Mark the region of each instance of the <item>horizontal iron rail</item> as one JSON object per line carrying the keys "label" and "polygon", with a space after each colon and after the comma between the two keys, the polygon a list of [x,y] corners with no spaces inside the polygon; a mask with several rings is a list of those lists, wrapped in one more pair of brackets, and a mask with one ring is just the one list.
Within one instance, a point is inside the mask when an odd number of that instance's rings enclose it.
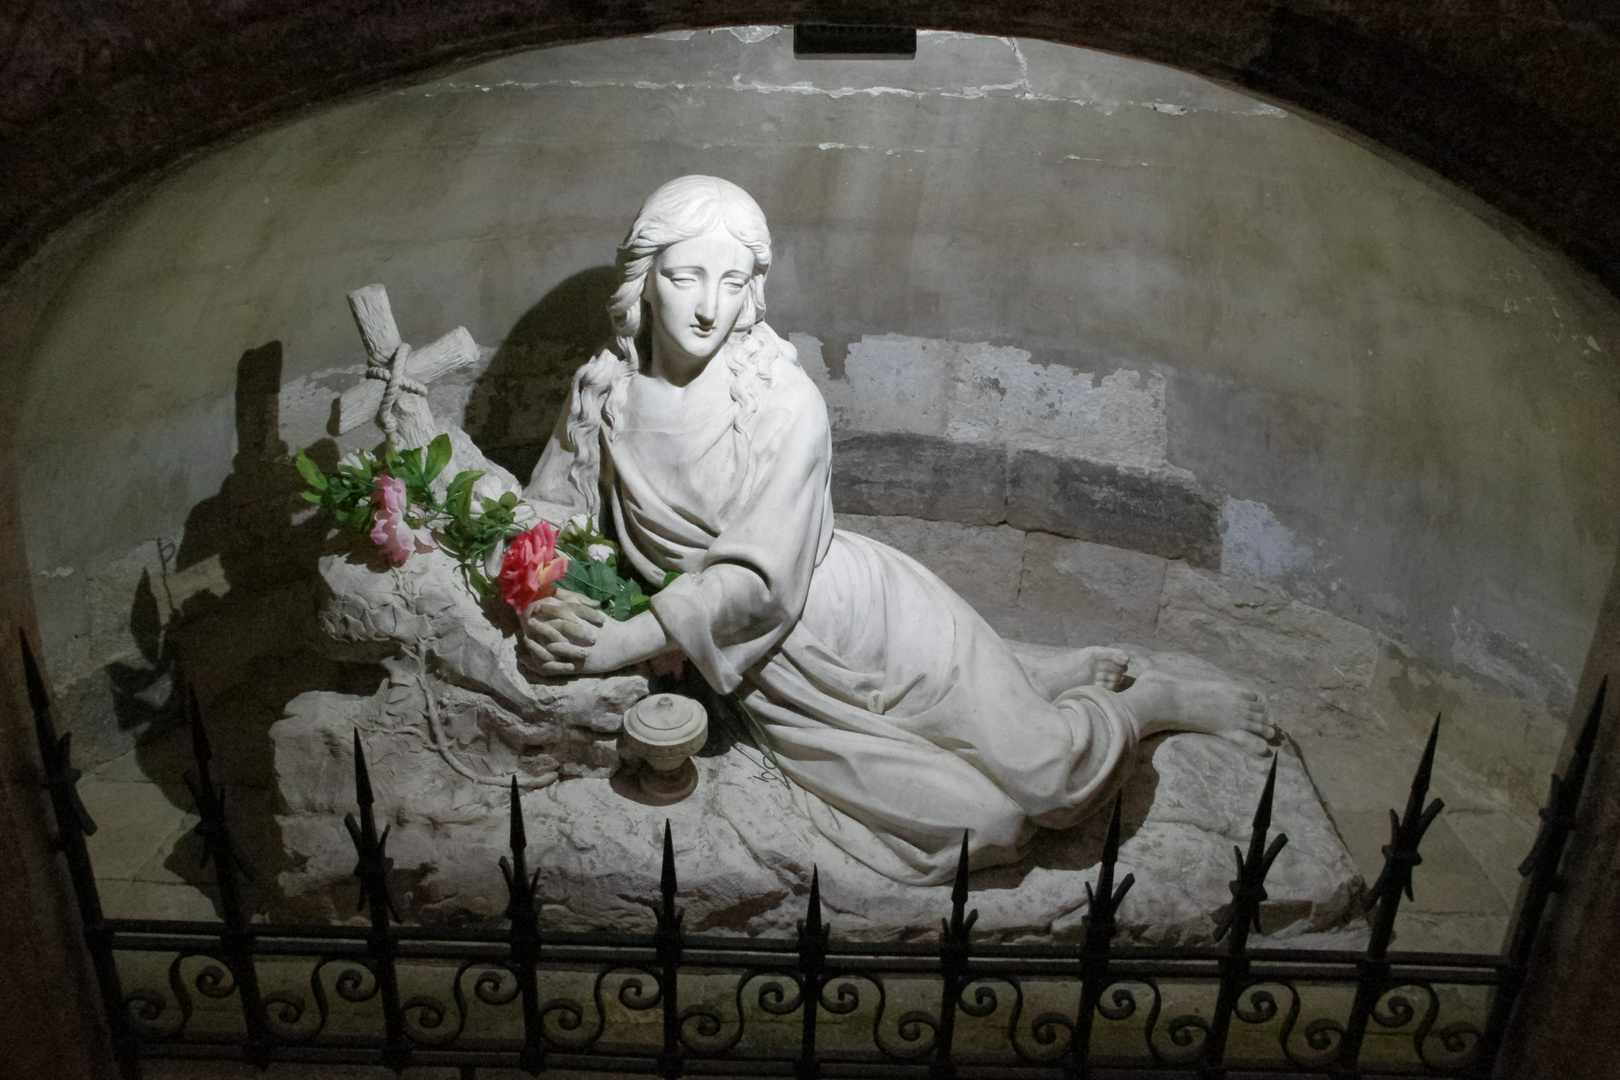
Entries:
{"label": "horizontal iron rail", "polygon": [[[189,947],[217,943],[224,927],[222,923],[108,918],[103,923],[116,950],[161,951],[174,945]],[[794,938],[687,937],[686,954],[692,966],[752,966],[751,961],[796,956],[798,947]],[[322,942],[366,943],[365,927],[345,925],[293,925],[260,923],[248,930],[260,955],[307,955]],[[653,935],[547,932],[542,948],[545,959],[594,958],[603,950],[623,953],[655,951]],[[427,956],[427,951],[409,952],[410,946],[475,944],[506,948],[506,929],[498,927],[460,928],[400,927],[401,955]],[[1387,959],[1402,968],[1444,968],[1500,970],[1510,962],[1500,954],[1391,950]],[[1298,948],[1254,948],[1247,954],[1255,964],[1302,964],[1353,968],[1366,957],[1359,951]],[[1113,946],[1114,962],[1212,964],[1219,958],[1206,945],[1160,946],[1123,944]],[[937,956],[937,943],[850,943],[833,939],[827,956],[841,960],[931,958]],[[975,971],[981,962],[1022,960],[1070,962],[1079,955],[1077,944],[1000,945],[974,944]]]}

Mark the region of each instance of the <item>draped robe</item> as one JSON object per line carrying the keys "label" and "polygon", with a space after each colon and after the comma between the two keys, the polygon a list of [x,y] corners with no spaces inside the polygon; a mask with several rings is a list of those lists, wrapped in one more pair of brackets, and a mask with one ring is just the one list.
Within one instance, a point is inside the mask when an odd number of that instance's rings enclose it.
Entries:
{"label": "draped robe", "polygon": [[[831,436],[824,401],[785,343],[761,323],[765,376],[727,374],[755,380],[752,411],[731,400],[704,415],[640,415],[629,407],[599,432],[601,495],[624,555],[643,579],[659,583],[671,569],[683,574],[651,599],[652,615],[716,691],[736,694],[757,720],[757,734],[795,786],[795,799],[814,826],[850,855],[895,880],[928,885],[950,879],[965,831],[973,867],[1012,862],[1038,826],[1060,828],[1076,823],[1112,794],[1135,745],[1135,726],[1121,695],[1096,686],[1075,686],[1049,702],[996,631],[938,577],[906,555],[869,538],[835,529],[830,494]],[[581,503],[564,479],[575,458],[560,423],[527,490],[552,501]]]}

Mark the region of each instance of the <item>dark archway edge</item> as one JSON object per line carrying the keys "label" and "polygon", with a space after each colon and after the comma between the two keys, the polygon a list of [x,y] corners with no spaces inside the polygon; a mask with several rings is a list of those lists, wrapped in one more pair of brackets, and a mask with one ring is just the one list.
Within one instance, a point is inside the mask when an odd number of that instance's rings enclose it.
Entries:
{"label": "dark archway edge", "polygon": [[1539,233],[1620,294],[1620,14],[1595,15],[1579,0],[1509,0],[1461,4],[1451,0],[1088,0],[1028,0],[1014,5],[975,0],[887,0],[772,3],[744,0],[356,0],[244,0],[208,5],[119,0],[90,5],[62,0],[34,0],[0,15],[0,276],[7,276],[57,227],[132,182],[221,140],[288,117],[301,109],[456,63],[523,48],[681,28],[795,21],[802,18],[885,20],[924,27],[1032,37],[1108,50],[1177,66],[1312,112],[1429,167]]}
{"label": "dark archway edge", "polygon": [[[1609,0],[1029,0],[1013,5],[976,0],[768,3],[731,0],[228,0],[209,6],[149,0],[21,0],[0,11],[0,282],[7,280],[53,231],[126,188],[204,149],[345,96],[416,78],[434,68],[530,47],[686,28],[818,19],[888,21],[933,28],[1041,38],[1170,64],[1313,113],[1430,168],[1560,248],[1620,296],[1620,14]],[[1612,1037],[1620,990],[1611,973],[1620,905],[1613,871],[1620,799],[1620,754],[1611,714],[1582,814],[1584,835],[1567,865],[1570,887],[1552,922],[1506,1056],[1506,1076],[1610,1077],[1620,1074],[1620,1042]],[[0,999],[15,1038],[0,1038],[0,1052],[35,1075],[106,1075],[91,1004],[50,882],[55,872],[38,808],[25,794],[31,773],[13,655],[0,652],[0,833],[29,886],[0,953]],[[33,625],[30,592],[21,558],[0,558],[0,626]],[[1587,691],[1620,660],[1619,574],[1582,681]],[[7,470],[0,470],[0,538],[20,537]],[[38,994],[41,970],[63,973],[54,995]]]}

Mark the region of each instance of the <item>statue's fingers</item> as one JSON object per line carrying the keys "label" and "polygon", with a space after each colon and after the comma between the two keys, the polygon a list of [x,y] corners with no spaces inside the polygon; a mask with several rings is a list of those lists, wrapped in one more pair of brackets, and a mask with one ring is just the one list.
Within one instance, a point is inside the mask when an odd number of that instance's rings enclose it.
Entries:
{"label": "statue's fingers", "polygon": [[524,646],[532,656],[543,663],[550,663],[555,659],[549,651],[537,642],[531,639],[524,639]]}
{"label": "statue's fingers", "polygon": [[583,644],[594,643],[596,636],[595,627],[579,617],[580,613],[553,599],[547,599],[538,604],[530,623],[532,629],[544,635],[547,640],[568,640]]}
{"label": "statue's fingers", "polygon": [[577,618],[578,609],[567,601],[559,597],[554,596],[544,598],[536,602],[531,609],[533,613],[532,617],[541,617],[552,620]]}
{"label": "statue's fingers", "polygon": [[540,673],[549,676],[559,676],[563,677],[575,675],[579,673],[578,665],[561,662],[550,662],[541,666]]}
{"label": "statue's fingers", "polygon": [[557,598],[572,606],[584,609],[592,609],[599,610],[599,602],[579,592],[558,586],[554,590],[553,595]]}
{"label": "statue's fingers", "polygon": [[554,620],[532,619],[528,625],[528,629],[531,637],[545,644],[552,644],[568,641]]}
{"label": "statue's fingers", "polygon": [[587,646],[594,644],[598,638],[597,627],[574,618],[560,620],[551,624],[571,642],[578,645]]}
{"label": "statue's fingers", "polygon": [[582,661],[588,656],[589,650],[580,646],[565,642],[558,642],[549,646],[549,650],[553,656],[561,660],[573,660]]}
{"label": "statue's fingers", "polygon": [[587,606],[577,606],[573,609],[576,616],[593,625],[599,627],[605,625],[609,617],[607,613],[600,608],[595,601],[590,601],[586,599]]}

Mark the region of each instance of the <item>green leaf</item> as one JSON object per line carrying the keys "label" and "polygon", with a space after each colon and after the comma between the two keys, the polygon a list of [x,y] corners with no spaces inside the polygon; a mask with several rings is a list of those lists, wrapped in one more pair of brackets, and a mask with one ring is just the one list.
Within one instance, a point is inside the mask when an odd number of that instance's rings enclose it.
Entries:
{"label": "green leaf", "polygon": [[518,499],[516,493],[508,491],[501,496],[499,503],[503,508],[512,509],[516,507]]}
{"label": "green leaf", "polygon": [[294,459],[294,463],[302,477],[314,488],[319,491],[325,491],[328,486],[327,478],[317,465],[307,456],[303,450],[299,449]]}
{"label": "green leaf", "polygon": [[465,522],[470,517],[472,490],[474,484],[485,474],[481,471],[466,470],[458,474],[447,486],[445,504],[446,510],[459,520]]}
{"label": "green leaf", "polygon": [[308,490],[299,493],[301,498],[308,502],[318,506],[323,504],[325,500],[322,494]]}
{"label": "green leaf", "polygon": [[673,570],[666,573],[659,588],[666,588],[680,576],[682,572]]}
{"label": "green leaf", "polygon": [[438,476],[448,464],[452,456],[451,440],[447,434],[440,434],[431,441],[427,450],[424,478],[429,483]]}
{"label": "green leaf", "polygon": [[390,441],[384,444],[383,460],[389,470],[397,475],[403,464],[402,459]]}

